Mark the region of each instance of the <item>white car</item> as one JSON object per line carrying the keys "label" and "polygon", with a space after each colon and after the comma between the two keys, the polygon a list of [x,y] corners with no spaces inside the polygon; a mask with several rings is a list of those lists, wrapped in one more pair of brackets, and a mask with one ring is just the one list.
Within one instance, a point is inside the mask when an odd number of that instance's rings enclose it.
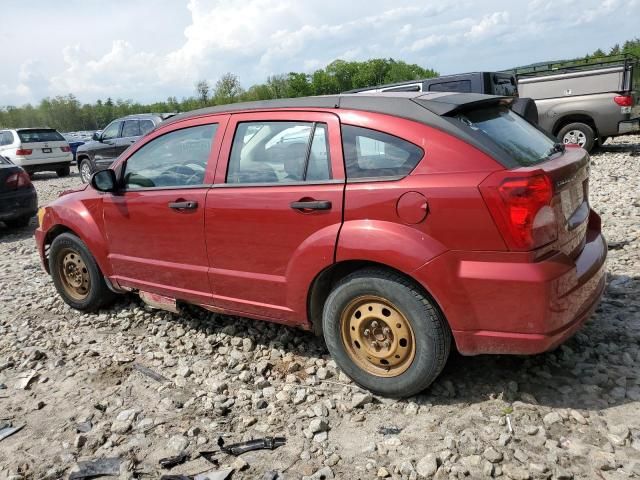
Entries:
{"label": "white car", "polygon": [[20,128],[18,129],[8,129],[0,130],[0,154],[20,166],[30,174],[42,171],[55,171],[57,175],[61,177],[69,175],[70,167],[73,157],[69,144],[60,133],[54,129],[46,128]]}

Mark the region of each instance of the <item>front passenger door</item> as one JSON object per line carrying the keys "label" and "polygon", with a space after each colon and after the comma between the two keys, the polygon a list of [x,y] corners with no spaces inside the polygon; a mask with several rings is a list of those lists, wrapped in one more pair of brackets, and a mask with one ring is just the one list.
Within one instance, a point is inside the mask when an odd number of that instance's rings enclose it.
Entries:
{"label": "front passenger door", "polygon": [[115,156],[118,157],[141,136],[140,129],[139,120],[125,120],[123,126],[122,131],[119,138],[115,139]]}
{"label": "front passenger door", "polygon": [[108,168],[117,156],[115,152],[116,141],[120,135],[123,122],[121,121],[114,121],[105,128],[101,135],[100,140],[93,148],[94,154],[94,161],[96,170],[100,170]]}
{"label": "front passenger door", "polygon": [[103,196],[104,221],[109,245],[109,258],[114,274],[114,280],[121,285],[196,303],[212,303],[208,275],[208,260],[204,236],[204,210],[206,195],[212,180],[222,134],[227,117],[219,117],[216,123],[199,124],[181,128],[175,125],[173,130],[155,136],[131,153],[118,168],[121,172],[121,191]]}

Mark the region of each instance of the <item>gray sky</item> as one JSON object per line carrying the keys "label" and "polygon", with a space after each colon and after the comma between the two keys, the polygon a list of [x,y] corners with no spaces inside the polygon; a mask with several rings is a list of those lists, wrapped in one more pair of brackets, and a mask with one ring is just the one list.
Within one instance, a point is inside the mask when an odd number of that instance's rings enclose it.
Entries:
{"label": "gray sky", "polygon": [[311,72],[335,59],[362,60],[374,57],[391,57],[435,69],[444,74],[478,70],[494,70],[535,62],[577,56],[639,36],[640,0],[591,0],[471,1],[291,0],[66,0],[1,0],[0,53],[0,105],[18,105],[61,94],[73,93],[83,102],[109,97],[145,102],[192,95],[197,79],[208,79],[212,84],[227,70],[238,75],[244,87],[266,80],[268,75],[293,71]]}

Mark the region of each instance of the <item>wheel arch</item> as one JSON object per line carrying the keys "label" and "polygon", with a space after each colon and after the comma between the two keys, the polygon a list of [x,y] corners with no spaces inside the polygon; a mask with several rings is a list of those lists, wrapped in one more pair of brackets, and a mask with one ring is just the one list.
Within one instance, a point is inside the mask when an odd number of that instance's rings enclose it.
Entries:
{"label": "wheel arch", "polygon": [[553,135],[556,136],[563,127],[571,123],[583,123],[587,125],[593,129],[596,138],[599,137],[598,130],[596,126],[595,120],[589,115],[585,113],[572,113],[563,116],[556,121],[552,130]]}
{"label": "wheel arch", "polygon": [[307,298],[307,316],[312,331],[317,335],[322,335],[322,314],[325,302],[333,288],[340,280],[357,271],[365,269],[376,269],[391,272],[400,276],[413,284],[429,299],[448,325],[446,318],[442,309],[435,298],[425,286],[412,276],[390,265],[369,260],[356,260],[353,259],[336,262],[319,273],[313,280],[309,288]]}

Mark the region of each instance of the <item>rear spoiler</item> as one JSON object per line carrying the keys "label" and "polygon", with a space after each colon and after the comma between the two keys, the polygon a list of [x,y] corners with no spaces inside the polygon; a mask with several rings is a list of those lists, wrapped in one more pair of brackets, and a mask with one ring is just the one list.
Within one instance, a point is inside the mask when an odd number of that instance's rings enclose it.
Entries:
{"label": "rear spoiler", "polygon": [[442,116],[452,115],[467,110],[475,109],[479,107],[495,105],[501,105],[510,106],[515,97],[489,95],[473,93],[465,93],[463,94],[457,93],[455,94],[447,94],[440,96],[426,95],[413,98],[413,101],[437,115]]}

